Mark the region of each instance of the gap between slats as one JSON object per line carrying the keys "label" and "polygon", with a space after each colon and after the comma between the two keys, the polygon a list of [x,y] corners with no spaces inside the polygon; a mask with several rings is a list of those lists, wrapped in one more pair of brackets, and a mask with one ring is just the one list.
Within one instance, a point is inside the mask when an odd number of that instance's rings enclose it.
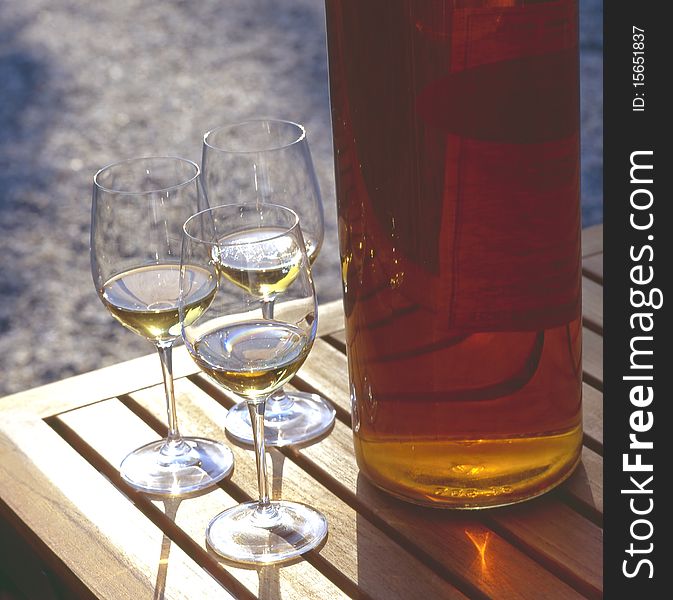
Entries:
{"label": "gap between slats", "polygon": [[603,351],[603,340],[602,336],[587,328],[583,328],[583,380],[589,385],[602,392],[603,388],[603,363],[602,359]]}
{"label": "gap between slats", "polygon": [[583,258],[583,267],[582,271],[583,275],[601,285],[603,285],[603,252]]}

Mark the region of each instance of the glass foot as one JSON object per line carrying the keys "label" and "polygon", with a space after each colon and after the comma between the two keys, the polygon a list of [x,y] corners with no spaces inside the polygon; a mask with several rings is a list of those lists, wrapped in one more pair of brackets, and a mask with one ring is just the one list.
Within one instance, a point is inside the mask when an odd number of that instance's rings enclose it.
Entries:
{"label": "glass foot", "polygon": [[120,473],[124,480],[134,488],[140,491],[156,495],[179,496],[204,489],[226,477],[232,472],[234,461],[232,451],[221,443],[202,438],[188,437],[182,439],[184,446],[180,445],[172,453],[167,447],[165,440],[156,441],[137,449],[124,458],[120,466]]}
{"label": "glass foot", "polygon": [[264,509],[260,509],[257,502],[247,502],[226,510],[214,518],[207,527],[206,536],[209,545],[218,554],[232,561],[248,564],[269,564],[287,561],[319,546],[327,534],[327,521],[321,513],[304,504],[286,501],[273,501]]}
{"label": "glass foot", "polygon": [[[297,392],[287,392],[282,400],[270,398],[266,401],[264,424],[266,446],[281,446],[304,443],[321,436],[331,428],[335,418],[335,411],[329,402],[316,394]],[[253,444],[252,428],[246,401],[239,403],[230,409],[226,419],[226,430],[234,439],[245,444]]]}

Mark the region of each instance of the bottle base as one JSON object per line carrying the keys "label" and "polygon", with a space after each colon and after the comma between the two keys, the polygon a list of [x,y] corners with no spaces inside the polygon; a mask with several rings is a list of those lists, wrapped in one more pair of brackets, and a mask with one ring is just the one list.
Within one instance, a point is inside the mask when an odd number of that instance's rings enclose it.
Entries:
{"label": "bottle base", "polygon": [[450,509],[478,509],[499,507],[518,503],[541,495],[556,487],[570,476],[581,459],[582,427],[578,426],[567,432],[529,437],[439,441],[371,441],[355,438],[356,455],[361,472],[377,487],[402,500],[420,505]]}

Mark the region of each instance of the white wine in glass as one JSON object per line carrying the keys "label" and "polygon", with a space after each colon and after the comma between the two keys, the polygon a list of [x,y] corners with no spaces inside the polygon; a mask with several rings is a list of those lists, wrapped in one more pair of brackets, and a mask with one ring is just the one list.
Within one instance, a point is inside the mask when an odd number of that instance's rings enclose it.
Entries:
{"label": "white wine in glass", "polygon": [[[178,300],[180,293],[180,259],[182,226],[187,218],[204,206],[205,201],[199,187],[199,168],[194,162],[172,157],[151,157],[133,159],[113,164],[100,170],[94,177],[91,232],[91,261],[93,277],[99,297],[112,316],[125,327],[154,344],[161,360],[167,406],[168,434],[166,439],[153,442],[130,453],[120,464],[121,476],[134,488],[151,494],[178,496],[205,489],[230,474],[233,467],[233,454],[224,444],[203,438],[181,436],[178,428],[172,372],[172,346],[181,334]],[[185,265],[183,285],[190,290],[190,301],[184,307],[185,322],[195,319],[208,308],[216,293],[217,281],[208,270],[196,265]]]}
{"label": "white wine in glass", "polygon": [[[265,235],[279,234],[268,242],[261,238],[258,230],[243,231],[226,236],[221,240],[222,244],[217,251],[216,262],[219,273],[233,283],[246,289],[251,295],[263,300],[271,301],[277,293],[283,292],[299,274],[299,264],[297,259],[300,254],[300,249],[293,239],[280,235],[282,231],[269,228]],[[259,261],[251,268],[250,257],[245,254],[246,249],[252,244],[256,244],[260,248]],[[285,258],[285,262],[280,264],[275,261],[264,258],[265,255],[274,256],[281,253]]]}
{"label": "white wine in glass", "polygon": [[[249,413],[256,456],[259,493],[259,501],[245,503],[226,510],[211,521],[206,532],[207,542],[215,552],[233,561],[252,564],[267,564],[286,561],[317,547],[327,535],[327,521],[320,512],[301,503],[270,499],[266,469],[265,412],[267,398],[293,377],[304,361],[312,346],[317,331],[317,303],[304,242],[296,213],[285,207],[268,204],[221,205],[198,213],[185,222],[182,256],[182,290],[180,296],[180,314],[185,345],[197,365],[211,378],[232,393],[242,398]],[[189,318],[187,312],[194,299],[187,280],[187,270],[194,265],[206,269],[218,282],[216,294],[204,311],[195,318]],[[274,304],[273,317],[264,313],[272,295]]]}
{"label": "white wine in glass", "polygon": [[[113,277],[103,285],[101,299],[114,318],[127,328],[148,339],[158,342],[175,339],[180,334],[179,319],[177,303],[179,279],[179,264],[166,263],[133,268]],[[196,316],[208,306],[215,292],[214,282],[210,281],[207,271],[194,267],[188,267],[190,276],[198,287],[200,293],[192,298],[190,306],[186,308],[186,314]]]}
{"label": "white wine in glass", "polygon": [[204,333],[194,340],[193,349],[193,358],[200,368],[218,383],[239,396],[255,398],[275,390],[292,377],[304,361],[311,346],[311,342],[307,333],[295,325],[262,319],[216,327]]}
{"label": "white wine in glass", "polygon": [[[204,184],[211,206],[233,202],[259,204],[268,203],[289,207],[299,215],[307,258],[312,266],[317,258],[324,238],[324,220],[322,202],[309,148],[305,129],[302,125],[288,121],[268,119],[262,119],[221,126],[204,134],[202,163]],[[276,446],[305,443],[320,437],[331,429],[335,416],[335,410],[328,401],[316,394],[294,391],[286,391],[281,388],[267,401],[265,434],[267,446]],[[228,434],[243,443],[252,443],[252,431],[249,413],[243,402],[229,412],[226,426]],[[253,279],[259,283],[259,289],[250,291],[262,301],[265,318],[273,319],[275,290],[266,283],[262,274],[266,268],[261,264]],[[242,281],[247,276],[236,271],[236,257],[232,256],[223,261],[223,275]],[[288,270],[286,277],[273,284],[282,288],[294,275]],[[247,233],[237,231],[236,236],[246,237]],[[275,275],[269,274],[269,279],[274,280]]]}

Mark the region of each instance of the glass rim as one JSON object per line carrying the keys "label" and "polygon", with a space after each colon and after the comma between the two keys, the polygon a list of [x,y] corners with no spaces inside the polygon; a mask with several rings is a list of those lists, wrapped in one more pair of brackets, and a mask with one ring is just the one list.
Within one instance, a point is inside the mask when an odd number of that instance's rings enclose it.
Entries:
{"label": "glass rim", "polygon": [[[94,186],[104,192],[121,195],[133,195],[137,196],[149,194],[154,194],[170,190],[177,189],[190,184],[197,180],[201,173],[199,165],[192,160],[177,156],[169,155],[151,155],[149,156],[140,156],[124,159],[107,164],[98,170],[93,177],[93,182]],[[195,172],[191,177],[176,184],[156,189],[139,191],[119,190],[110,188],[100,183],[99,176],[105,172],[115,167],[130,163],[157,159],[162,160],[170,160],[188,164],[194,167]]]}
{"label": "glass rim", "polygon": [[189,233],[187,229],[190,222],[207,213],[211,213],[218,209],[237,207],[245,207],[253,206],[253,203],[231,203],[208,208],[200,211],[190,216],[184,223],[182,228],[184,235],[195,242],[205,244],[212,246],[249,246],[268,242],[275,239],[283,237],[294,230],[300,230],[299,217],[295,211],[285,206],[269,203],[262,203],[262,206],[266,206],[274,208],[278,208],[292,215],[294,221],[291,226],[279,227],[276,229],[282,229],[282,231],[261,239],[257,239],[253,241],[233,241],[229,242],[215,241],[209,241],[196,236]]}
{"label": "glass rim", "polygon": [[[206,147],[216,151],[233,154],[253,154],[263,152],[275,151],[285,149],[300,143],[306,139],[306,129],[304,125],[290,120],[271,118],[260,118],[258,119],[250,119],[221,125],[207,131],[203,136],[203,145]],[[216,145],[208,141],[208,138],[223,130],[250,124],[252,123],[279,123],[293,126],[299,130],[298,136],[289,143],[267,147],[248,150],[235,150]]]}

